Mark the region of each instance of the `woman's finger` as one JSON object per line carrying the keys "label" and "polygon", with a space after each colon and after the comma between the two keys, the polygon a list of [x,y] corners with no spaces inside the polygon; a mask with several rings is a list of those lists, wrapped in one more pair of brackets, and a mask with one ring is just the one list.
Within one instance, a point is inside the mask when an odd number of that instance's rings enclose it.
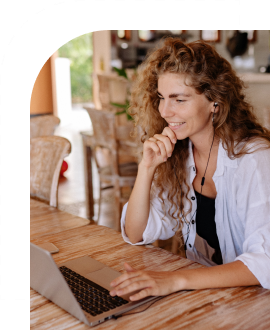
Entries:
{"label": "woman's finger", "polygon": [[125,262],[124,265],[125,270],[128,272],[136,271],[136,269],[135,269],[129,265],[129,264]]}
{"label": "woman's finger", "polygon": [[158,145],[160,150],[161,156],[163,160],[163,161],[167,161],[168,155],[166,148],[163,142],[161,141],[157,141],[157,145]]}
{"label": "woman's finger", "polygon": [[131,293],[135,291],[141,290],[144,289],[150,285],[151,281],[142,279],[143,280],[137,280],[130,283],[126,286],[122,288],[116,289],[114,289],[116,295],[121,296]]}
{"label": "woman's finger", "polygon": [[145,145],[145,147],[150,148],[155,152],[157,156],[160,156],[161,154],[159,147],[156,142],[157,142],[157,140],[152,138],[151,138],[144,143]]}
{"label": "woman's finger", "polygon": [[[116,285],[112,291],[117,291],[127,287],[131,285],[136,282],[145,281],[147,280],[151,282],[152,278],[145,272],[137,271],[135,274],[133,270],[132,272],[131,272],[133,274],[126,279],[117,285]],[[130,272],[128,273],[130,274]]]}
{"label": "woman's finger", "polygon": [[162,135],[164,135],[168,137],[174,145],[177,141],[177,138],[175,132],[172,130],[167,126],[168,127],[165,127],[162,133]]}
{"label": "woman's finger", "polygon": [[167,158],[171,156],[174,149],[174,145],[175,146],[171,141],[169,137],[161,134],[157,134],[153,136],[155,137],[154,138],[163,143],[164,145],[164,146],[166,153]]}
{"label": "woman's finger", "polygon": [[150,287],[149,287],[147,288],[146,288],[135,294],[129,297],[130,300],[132,301],[136,301],[152,295],[154,295],[152,291],[154,290]]}
{"label": "woman's finger", "polygon": [[130,278],[136,277],[140,275],[140,272],[136,271],[130,271],[125,273],[113,280],[110,284],[112,287],[115,287],[125,281],[129,279]]}

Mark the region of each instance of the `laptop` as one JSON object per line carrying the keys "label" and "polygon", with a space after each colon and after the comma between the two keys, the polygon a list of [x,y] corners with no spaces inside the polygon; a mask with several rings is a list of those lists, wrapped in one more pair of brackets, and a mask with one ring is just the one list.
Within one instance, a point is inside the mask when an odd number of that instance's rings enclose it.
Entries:
{"label": "laptop", "polygon": [[120,315],[157,297],[154,296],[148,297],[132,303],[129,298],[133,293],[119,297],[118,296],[112,297],[108,294],[111,289],[110,282],[122,274],[87,255],[56,265],[50,253],[46,250],[40,247],[30,243],[30,287],[68,312],[81,321],[90,326],[94,326],[112,318]]}

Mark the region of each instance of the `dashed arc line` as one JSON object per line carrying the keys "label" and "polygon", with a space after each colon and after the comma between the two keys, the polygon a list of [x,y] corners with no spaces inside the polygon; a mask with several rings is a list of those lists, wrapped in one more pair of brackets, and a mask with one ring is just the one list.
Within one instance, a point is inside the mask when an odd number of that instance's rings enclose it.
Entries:
{"label": "dashed arc line", "polygon": [[45,8],[43,8],[41,9],[34,14],[37,15],[45,10]]}
{"label": "dashed arc line", "polygon": [[6,56],[6,54],[4,54],[2,58],[1,65],[3,65],[4,64],[4,60]]}
{"label": "dashed arc line", "polygon": [[65,1],[61,1],[63,2],[57,2],[53,5],[55,6],[62,5],[62,3],[65,3]]}
{"label": "dashed arc line", "polygon": [[11,41],[16,37],[13,35],[9,41],[8,45],[9,45],[13,42]]}
{"label": "dashed arc line", "polygon": [[28,23],[28,18],[27,20],[23,22],[21,26],[19,26],[19,30],[20,29],[25,26],[26,23]]}
{"label": "dashed arc line", "polygon": [[[23,28],[28,22],[28,19],[24,21],[22,25],[19,26],[19,29]],[[61,5],[65,3],[65,1],[60,1],[62,2],[58,2],[54,3],[54,7],[55,6]],[[37,15],[42,12],[45,11],[45,8],[43,8],[39,10],[34,14]],[[8,43],[8,47],[9,46],[15,37],[14,34],[9,41]],[[5,53],[2,58],[1,64],[3,66],[6,55]],[[82,1],[86,1],[84,0],[74,0],[74,2]],[[239,2],[239,6],[240,4],[240,0],[234,0]],[[239,16],[239,26],[240,24],[240,14]],[[106,1],[104,0],[94,0],[97,1]],[[194,0],[197,1],[206,1],[204,0]],[[145,1],[143,0],[134,0],[137,1]],[[223,1],[221,0],[214,0],[217,1]],[[163,1],[161,0],[155,0],[158,1]],[[182,1],[181,0],[178,0],[178,1]],[[186,0],[182,0],[183,1],[185,1]],[[164,1],[166,0],[162,0]]]}

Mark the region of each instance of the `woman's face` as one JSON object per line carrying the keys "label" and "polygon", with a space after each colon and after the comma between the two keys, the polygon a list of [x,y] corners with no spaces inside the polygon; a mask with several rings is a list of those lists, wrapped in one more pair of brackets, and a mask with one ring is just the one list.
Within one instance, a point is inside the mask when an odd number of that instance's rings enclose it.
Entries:
{"label": "woman's face", "polygon": [[212,116],[214,109],[214,102],[210,102],[203,94],[197,94],[194,88],[185,85],[185,81],[189,84],[189,77],[183,74],[178,74],[166,72],[159,77],[158,82],[158,94],[160,98],[159,109],[160,114],[168,122],[168,127],[174,131],[178,140],[181,140],[189,137],[192,142],[199,141],[213,132],[212,125]]}

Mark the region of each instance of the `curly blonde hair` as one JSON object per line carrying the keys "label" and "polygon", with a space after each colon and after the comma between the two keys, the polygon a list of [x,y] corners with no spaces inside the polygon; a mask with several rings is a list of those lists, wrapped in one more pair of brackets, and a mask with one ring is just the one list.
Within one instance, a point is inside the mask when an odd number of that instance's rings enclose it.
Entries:
{"label": "curly blonde hair", "polygon": [[[270,146],[270,132],[259,123],[252,111],[252,107],[245,99],[243,81],[238,77],[228,61],[221,57],[212,46],[203,41],[198,41],[190,43],[183,43],[180,39],[171,37],[163,40],[163,45],[150,53],[145,61],[138,70],[138,76],[132,91],[129,112],[134,119],[135,125],[141,127],[143,131],[141,138],[142,143],[156,134],[160,134],[168,124],[161,116],[158,110],[160,100],[157,93],[158,77],[166,72],[184,74],[188,76],[191,82],[190,86],[194,88],[198,94],[203,94],[211,102],[217,102],[220,110],[216,113],[214,122],[215,134],[222,142],[223,146],[227,151],[230,158],[238,157],[249,152],[248,143],[256,138],[260,138]],[[187,198],[190,188],[187,183],[186,162],[188,155],[189,138],[177,141],[173,154],[165,163],[160,164],[156,170],[153,182],[164,209],[165,202],[162,193],[167,192],[166,202],[170,203],[170,215],[177,220],[179,227],[176,233],[181,233],[183,225],[181,213],[185,216],[191,211],[191,203]],[[184,198],[189,201],[190,208],[184,213]],[[174,166],[176,170],[181,188],[174,174]]]}

